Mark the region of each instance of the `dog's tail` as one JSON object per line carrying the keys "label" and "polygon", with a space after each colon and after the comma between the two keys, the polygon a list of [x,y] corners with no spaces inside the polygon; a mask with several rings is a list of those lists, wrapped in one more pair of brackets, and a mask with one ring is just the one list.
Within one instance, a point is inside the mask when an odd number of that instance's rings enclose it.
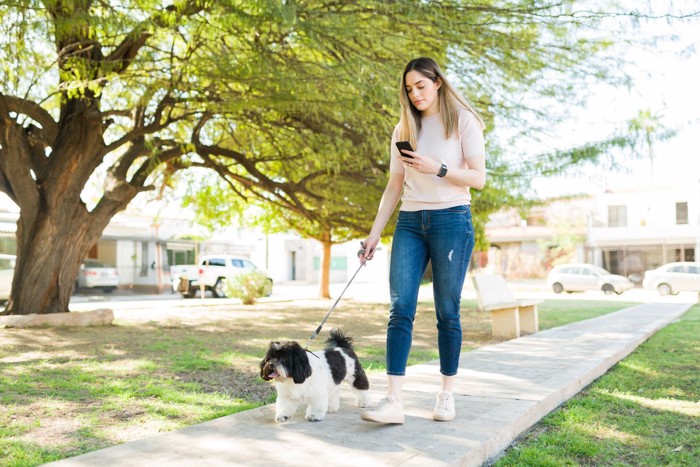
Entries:
{"label": "dog's tail", "polygon": [[338,347],[353,350],[353,340],[350,336],[345,336],[340,329],[335,328],[330,331],[330,336],[326,340],[325,344],[327,349],[332,348]]}

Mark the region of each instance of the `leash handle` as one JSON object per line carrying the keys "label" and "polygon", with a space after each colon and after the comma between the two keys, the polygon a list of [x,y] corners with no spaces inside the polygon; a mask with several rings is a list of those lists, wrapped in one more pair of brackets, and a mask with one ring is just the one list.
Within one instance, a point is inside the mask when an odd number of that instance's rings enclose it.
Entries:
{"label": "leash handle", "polygon": [[[366,251],[366,246],[364,242],[362,241],[359,243],[361,244],[361,248],[357,253],[358,258],[359,258],[363,257],[367,250]],[[362,265],[365,265],[367,260],[363,260],[365,261],[362,261]],[[374,251],[374,249],[372,249],[371,248],[370,253]]]}
{"label": "leash handle", "polygon": [[311,343],[321,331],[323,326],[333,311],[348,288],[359,272],[361,268],[366,264],[362,262],[352,277],[348,282],[343,290],[336,300],[334,304],[328,312],[316,330],[311,336],[305,348],[305,351]]}

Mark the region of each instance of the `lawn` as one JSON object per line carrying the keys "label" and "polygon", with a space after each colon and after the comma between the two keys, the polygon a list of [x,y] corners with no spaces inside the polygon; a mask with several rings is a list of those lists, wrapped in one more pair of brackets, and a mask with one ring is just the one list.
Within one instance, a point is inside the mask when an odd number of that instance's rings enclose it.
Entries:
{"label": "lawn", "polygon": [[[142,310],[118,311],[114,326],[86,328],[0,329],[0,465],[32,466],[195,424],[275,401],[272,386],[259,378],[259,363],[270,340],[295,339],[305,344],[328,310],[332,301],[310,300],[281,303],[184,308],[146,312]],[[355,339],[359,356],[368,371],[384,371],[384,346],[387,305],[344,301],[327,322],[321,335],[309,348],[319,348],[330,327],[339,327]],[[607,313],[632,304],[618,302],[551,300],[540,305],[540,321],[543,329]],[[437,359],[435,321],[431,303],[421,303],[417,314],[410,365]],[[473,301],[463,301],[464,351],[491,344],[489,315],[477,311]]]}
{"label": "lawn", "polygon": [[528,465],[547,466],[582,465],[698,466],[700,462],[700,307],[695,306],[680,320],[669,325],[653,336],[633,353],[556,411],[546,417],[524,436],[495,464],[499,467]]}

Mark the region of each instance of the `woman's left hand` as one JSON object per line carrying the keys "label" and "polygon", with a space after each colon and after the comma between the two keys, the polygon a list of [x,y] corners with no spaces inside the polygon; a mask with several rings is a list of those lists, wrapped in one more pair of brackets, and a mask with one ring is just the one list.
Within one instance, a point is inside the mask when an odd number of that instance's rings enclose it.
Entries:
{"label": "woman's left hand", "polygon": [[[414,151],[402,150],[400,155],[404,168],[410,168],[424,174],[437,174],[441,167],[441,163],[428,157],[422,156]],[[405,155],[407,154],[413,156],[412,158]]]}

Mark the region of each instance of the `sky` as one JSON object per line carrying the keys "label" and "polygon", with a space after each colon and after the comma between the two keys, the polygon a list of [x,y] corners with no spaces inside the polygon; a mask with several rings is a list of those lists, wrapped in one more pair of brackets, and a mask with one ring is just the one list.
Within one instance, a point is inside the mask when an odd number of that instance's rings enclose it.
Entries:
{"label": "sky", "polygon": [[[634,76],[634,85],[628,89],[598,85],[588,105],[562,127],[561,133],[564,138],[568,134],[590,135],[592,141],[604,136],[610,129],[620,125],[637,115],[639,110],[646,109],[661,116],[662,125],[678,132],[672,139],[653,145],[654,161],[652,165],[646,157],[639,160],[625,160],[623,172],[607,172],[593,167],[576,176],[572,175],[555,178],[539,178],[533,181],[532,188],[540,198],[581,193],[598,193],[608,189],[629,189],[652,183],[657,186],[681,183],[700,183],[700,16],[690,19],[674,21],[670,24],[663,20],[655,21],[651,24],[643,24],[638,32],[640,39],[654,35],[676,35],[678,40],[664,42],[652,50],[632,44],[624,55],[635,62],[630,69]],[[700,11],[700,2],[675,2],[678,5]],[[668,4],[673,2],[658,2]]]}

